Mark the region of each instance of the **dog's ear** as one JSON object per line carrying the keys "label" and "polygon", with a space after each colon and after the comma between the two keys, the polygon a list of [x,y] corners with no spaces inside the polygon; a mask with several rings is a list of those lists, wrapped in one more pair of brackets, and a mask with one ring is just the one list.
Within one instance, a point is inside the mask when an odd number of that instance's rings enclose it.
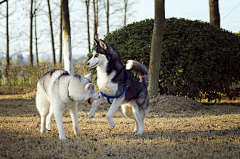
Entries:
{"label": "dog's ear", "polygon": [[85,85],[85,91],[87,91],[92,88],[93,84],[91,83],[89,83]]}
{"label": "dog's ear", "polygon": [[84,77],[90,80],[91,78],[91,73],[88,74],[84,76]]}
{"label": "dog's ear", "polygon": [[108,50],[106,49],[108,48],[106,43],[102,40],[100,38],[100,45],[104,50]]}
{"label": "dog's ear", "polygon": [[95,44],[98,45],[99,45],[99,41],[96,39],[94,39]]}

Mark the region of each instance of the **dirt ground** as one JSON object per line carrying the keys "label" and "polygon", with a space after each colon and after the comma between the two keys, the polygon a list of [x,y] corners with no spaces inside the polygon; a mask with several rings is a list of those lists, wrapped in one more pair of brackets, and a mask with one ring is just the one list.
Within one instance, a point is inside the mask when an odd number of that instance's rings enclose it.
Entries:
{"label": "dirt ground", "polygon": [[34,100],[35,90],[14,88],[13,91],[7,90],[0,85],[0,157],[3,158],[145,158],[227,158],[239,158],[240,154],[240,107],[237,102],[233,104],[224,103],[212,105],[204,105],[195,101],[187,99],[183,97],[167,96],[158,96],[150,99],[151,107],[150,113],[145,117],[145,129],[143,135],[134,135],[133,131],[134,127],[134,121],[123,116],[120,108],[115,114],[113,118],[116,124],[115,128],[111,130],[107,122],[106,113],[110,104],[104,103],[99,106],[93,119],[88,119],[88,113],[91,106],[84,101],[79,103],[78,110],[79,110],[78,117],[79,125],[81,132],[81,136],[74,136],[73,132],[71,119],[68,111],[64,112],[63,116],[64,128],[68,141],[60,141],[58,138],[58,131],[53,117],[53,129],[43,134],[40,133],[40,117],[36,109]]}

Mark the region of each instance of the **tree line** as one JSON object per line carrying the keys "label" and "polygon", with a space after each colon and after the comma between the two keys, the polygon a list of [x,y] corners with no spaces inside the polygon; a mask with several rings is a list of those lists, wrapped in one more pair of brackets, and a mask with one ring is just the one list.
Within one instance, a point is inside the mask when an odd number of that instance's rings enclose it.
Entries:
{"label": "tree line", "polygon": [[[164,32],[165,22],[165,0],[155,0],[155,17],[151,48],[149,70],[150,68],[150,95],[157,95],[158,93],[157,87],[158,83],[160,67],[161,63],[162,43],[163,36]],[[123,11],[124,15],[123,25],[126,25],[127,17],[129,14],[129,7],[135,3],[134,1],[125,0],[123,1],[124,7],[119,9],[119,2],[113,2],[109,0],[85,0],[81,2],[85,4],[86,10],[87,32],[88,50],[90,54],[91,48],[91,42],[90,22],[91,20],[89,12],[91,3],[92,3],[93,15],[93,40],[94,38],[98,39],[99,30],[100,11],[105,11],[106,18],[106,26],[107,34],[109,31],[109,22],[111,13],[108,11],[112,8],[110,4],[118,6],[112,11],[112,15],[113,14],[119,11]],[[62,48],[62,27],[64,32],[65,58],[64,63],[65,69],[72,73],[73,73],[72,66],[71,40],[70,23],[68,5],[68,0],[62,0],[56,4],[60,9],[59,15],[60,19],[59,29],[60,27],[59,40],[59,46]],[[33,17],[35,17],[35,44],[37,64],[38,66],[38,47],[36,23],[37,15],[36,13],[42,5],[42,0],[30,0],[30,33],[29,55],[30,65],[33,66],[32,49],[32,42],[33,38],[32,34],[33,24]],[[219,27],[220,26],[219,1],[220,0],[209,0],[210,16],[210,23]],[[50,4],[49,0],[47,0],[48,13],[51,39],[52,51],[52,62],[54,66],[56,64],[55,53],[54,38],[53,34],[52,15]],[[8,20],[9,16],[8,9],[8,0],[2,0],[0,4],[6,3],[6,71],[9,64],[9,39]],[[60,58],[62,57],[62,49],[59,49],[60,50],[59,55]],[[59,63],[61,63],[61,59],[59,58]],[[33,8],[33,3],[35,4],[34,9]]]}
{"label": "tree line", "polygon": [[[53,64],[62,63],[62,47],[63,40],[62,25],[62,10],[63,6],[61,0],[25,0],[21,1],[13,0],[2,0],[0,3],[0,20],[6,19],[6,23],[0,25],[1,28],[5,27],[6,31],[1,29],[0,36],[7,42],[0,45],[0,52],[4,52],[6,57],[6,65],[10,65],[9,58],[9,46],[13,51],[13,43],[17,41],[23,41],[23,36],[25,41],[29,41],[29,46],[19,46],[19,50],[15,49],[17,52],[22,51],[29,52],[29,64],[33,65],[34,63],[39,64],[39,52],[42,53],[46,52],[46,49],[41,49],[40,45],[48,40],[48,48],[51,43],[52,61]],[[74,31],[71,36],[74,38],[73,48],[83,45],[83,41],[87,41],[88,53],[91,52],[93,39],[103,35],[114,29],[127,24],[127,20],[133,13],[130,8],[137,2],[130,0],[124,0],[120,1],[114,0],[72,0],[68,2],[69,6],[69,13],[71,21],[71,27]],[[18,23],[21,19],[25,19],[21,28]],[[57,63],[56,50],[59,50],[59,57]],[[33,61],[33,52],[35,52],[36,61]]]}

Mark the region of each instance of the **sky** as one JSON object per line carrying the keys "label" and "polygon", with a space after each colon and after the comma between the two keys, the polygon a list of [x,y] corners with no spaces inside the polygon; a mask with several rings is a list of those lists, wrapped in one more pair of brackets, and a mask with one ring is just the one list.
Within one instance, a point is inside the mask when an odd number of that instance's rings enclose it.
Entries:
{"label": "sky", "polygon": [[[208,22],[210,21],[209,14],[209,0],[165,0],[165,17],[168,18],[173,17],[190,19],[191,20],[199,20]],[[219,7],[221,23],[221,28],[231,31],[235,33],[240,31],[240,1],[238,0],[219,0]],[[134,6],[134,9],[136,9],[136,14],[134,18],[135,19],[130,19],[133,21],[137,21],[142,20],[148,18],[154,18],[154,0],[139,0],[139,3]]]}
{"label": "sky", "polygon": [[[26,59],[29,55],[29,10],[29,0],[24,0],[22,1],[16,1],[19,3],[14,3],[10,5],[12,10],[15,6],[17,12],[10,17],[10,36],[12,37],[17,36],[16,40],[13,38],[9,39],[11,43],[10,48],[10,55],[20,50]],[[73,48],[72,50],[73,58],[77,58],[81,56],[87,55],[87,42],[85,10],[85,4],[80,2],[79,0],[70,0],[69,9],[74,12],[70,13],[71,31],[71,39]],[[209,0],[165,0],[165,17],[168,18],[173,17],[190,19],[191,20],[199,20],[209,22]],[[240,32],[240,0],[219,0],[219,6],[221,23],[221,27],[234,33]],[[38,18],[37,22],[39,43],[39,54],[40,58],[46,58],[51,59],[51,40],[49,34],[49,24],[48,20],[46,2],[42,1],[42,11]],[[147,18],[154,18],[154,0],[138,0],[131,8],[132,15],[127,22],[128,24],[146,19]],[[58,35],[59,37],[58,28],[58,15],[59,11],[54,3],[51,7],[53,13],[52,18],[54,22],[55,44],[56,55],[58,60]],[[5,18],[0,16],[0,51],[5,52],[5,37],[4,32]],[[111,24],[110,31],[120,28],[122,23],[119,19],[120,16],[115,14],[110,16],[110,22]],[[105,16],[103,11],[100,18],[99,38],[103,39],[106,31],[104,16]],[[4,6],[0,5],[0,10],[4,11]],[[51,0],[51,2],[59,2],[59,0]],[[134,0],[129,0],[129,2],[136,1]],[[110,2],[114,0],[110,0]]]}

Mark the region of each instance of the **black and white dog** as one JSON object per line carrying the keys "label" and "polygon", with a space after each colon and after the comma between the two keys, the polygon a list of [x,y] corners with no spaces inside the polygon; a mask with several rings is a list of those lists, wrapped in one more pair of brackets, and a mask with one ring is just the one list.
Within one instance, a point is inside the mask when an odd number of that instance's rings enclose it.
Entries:
{"label": "black and white dog", "polygon": [[[89,114],[89,118],[93,118],[95,114],[96,107],[106,98],[111,105],[111,106],[106,115],[109,124],[111,129],[115,128],[115,124],[112,116],[121,104],[124,115],[135,120],[135,127],[134,131],[138,134],[142,134],[145,126],[144,121],[144,117],[149,111],[150,104],[149,103],[149,97],[147,88],[149,84],[149,73],[148,69],[144,65],[139,62],[132,60],[128,60],[125,68],[121,61],[121,57],[114,47],[108,44],[101,40],[99,41],[95,40],[96,46],[93,52],[93,57],[86,63],[91,67],[96,67],[97,71],[97,84],[101,94],[99,99],[93,102],[91,110]],[[139,82],[135,80],[131,77],[132,73],[128,70],[135,70],[141,80]]]}

